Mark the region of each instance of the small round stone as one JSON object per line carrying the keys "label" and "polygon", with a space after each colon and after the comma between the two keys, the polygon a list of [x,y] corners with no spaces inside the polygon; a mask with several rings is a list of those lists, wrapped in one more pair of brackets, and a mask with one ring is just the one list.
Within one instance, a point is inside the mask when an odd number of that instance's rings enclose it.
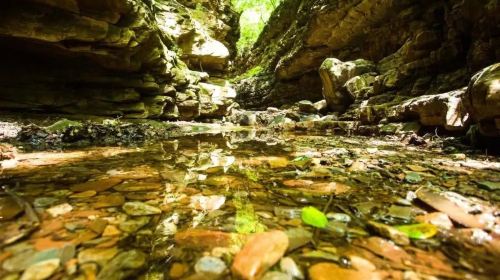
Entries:
{"label": "small round stone", "polygon": [[222,274],[227,269],[226,265],[221,259],[214,257],[209,256],[205,256],[198,260],[198,261],[195,266],[195,271],[198,273],[209,273],[213,274],[218,275]]}

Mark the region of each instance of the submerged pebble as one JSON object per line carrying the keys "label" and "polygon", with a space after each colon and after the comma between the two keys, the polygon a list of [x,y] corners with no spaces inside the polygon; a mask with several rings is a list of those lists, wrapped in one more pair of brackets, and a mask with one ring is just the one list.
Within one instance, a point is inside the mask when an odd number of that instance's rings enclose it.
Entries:
{"label": "submerged pebble", "polygon": [[206,273],[210,274],[219,275],[223,273],[227,268],[226,264],[221,259],[214,257],[209,256],[205,256],[205,257],[200,258],[196,263],[194,268],[196,272],[201,273]]}

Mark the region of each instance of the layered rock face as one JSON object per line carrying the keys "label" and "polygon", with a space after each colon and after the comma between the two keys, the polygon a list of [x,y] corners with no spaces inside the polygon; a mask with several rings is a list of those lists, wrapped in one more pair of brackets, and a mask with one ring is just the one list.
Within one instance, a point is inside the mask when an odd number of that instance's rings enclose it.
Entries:
{"label": "layered rock face", "polygon": [[[178,47],[182,40],[168,25],[168,13],[174,11],[178,14],[185,13],[183,17],[186,21],[196,22],[194,12],[198,7],[198,17],[205,13],[207,19],[229,9],[227,2],[209,8],[196,6],[196,1],[96,0],[8,0],[0,2],[0,58],[2,62],[0,69],[0,109],[128,117],[133,118],[190,119],[209,117],[221,112],[222,108],[205,108],[203,101],[212,104],[212,93],[202,89],[198,83],[209,76],[205,73],[190,71],[181,58],[190,63],[191,56],[203,60],[208,54],[201,52],[192,52],[189,58],[185,57],[186,49]],[[224,67],[228,62],[235,43],[230,27],[216,22],[199,31],[202,25],[184,26],[177,21],[179,34],[202,33],[212,38],[211,44],[223,45],[227,53],[223,61],[216,61],[213,68]],[[186,41],[185,45],[193,44],[192,50],[199,46],[198,41]],[[219,87],[216,99],[221,99],[220,92],[227,92],[226,87]],[[211,64],[213,58],[208,55]]]}
{"label": "layered rock face", "polygon": [[[305,0],[285,0],[274,13],[255,46],[243,68],[249,70],[259,67],[263,70],[258,74],[242,81],[238,89],[240,100],[245,100],[248,107],[258,108],[271,104],[276,106],[304,99],[315,101],[321,99],[324,93],[331,111],[345,113],[343,119],[363,119],[362,111],[356,110],[363,104],[375,112],[363,120],[372,124],[386,117],[385,108],[391,104],[398,104],[406,99],[427,94],[437,94],[459,89],[466,86],[471,76],[479,70],[500,60],[500,28],[499,6],[496,1],[450,0],[433,1],[353,0],[321,1]],[[342,68],[345,73],[339,75],[339,80],[328,79],[328,65],[324,65],[318,75],[318,70],[326,58],[336,58],[337,64],[348,63]],[[356,72],[354,65],[360,59],[373,62],[374,67]],[[323,78],[325,92],[322,91],[320,73]],[[384,114],[377,115],[377,111],[384,111]]]}

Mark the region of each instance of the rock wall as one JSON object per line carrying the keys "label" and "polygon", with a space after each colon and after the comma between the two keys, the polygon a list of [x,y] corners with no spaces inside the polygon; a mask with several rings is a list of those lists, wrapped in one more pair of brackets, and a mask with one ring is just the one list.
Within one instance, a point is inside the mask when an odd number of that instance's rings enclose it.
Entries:
{"label": "rock wall", "polygon": [[[0,4],[0,109],[17,110],[21,112],[32,111],[113,116],[132,118],[191,119],[215,116],[219,112],[224,113],[222,107],[203,109],[212,103],[212,91],[203,90],[198,83],[208,78],[208,74],[189,70],[185,62],[191,64],[192,59],[208,60],[207,64],[217,69],[223,68],[230,60],[235,48],[234,12],[230,13],[229,1],[222,1],[122,0],[4,0]],[[222,60],[209,54],[195,51],[188,53],[187,49],[206,48],[199,42],[209,40],[211,44],[223,46],[227,54]],[[230,14],[227,18],[207,24],[196,24],[196,17],[205,18],[207,23],[222,13]],[[173,18],[172,13],[193,24],[181,24],[178,18],[174,18],[176,30],[172,30],[169,20]],[[184,40],[193,33],[207,35],[202,39]],[[227,92],[226,87],[219,87],[216,99],[221,99],[220,92]]]}
{"label": "rock wall", "polygon": [[[242,81],[238,88],[239,100],[245,100],[244,104],[251,108],[266,107],[269,103],[276,106],[305,99],[315,101],[322,98],[321,80],[318,70],[325,59],[331,56],[345,62],[359,59],[372,61],[377,65],[372,78],[363,80],[376,85],[373,92],[366,92],[364,99],[375,105],[393,101],[397,103],[407,98],[429,94],[443,93],[466,86],[471,76],[479,70],[500,60],[500,8],[498,1],[452,0],[318,0],[285,0],[276,10],[247,59],[240,68],[250,72],[257,67],[262,71]],[[351,104],[347,102],[339,111],[348,110]],[[347,113],[346,118],[357,118],[356,114]]]}

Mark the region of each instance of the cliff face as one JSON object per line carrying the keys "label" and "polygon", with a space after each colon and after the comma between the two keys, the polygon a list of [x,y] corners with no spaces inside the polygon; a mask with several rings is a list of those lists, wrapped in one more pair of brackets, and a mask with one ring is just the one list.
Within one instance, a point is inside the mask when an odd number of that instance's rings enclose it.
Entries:
{"label": "cliff face", "polygon": [[[0,58],[2,62],[0,69],[0,109],[114,116],[136,118],[191,119],[201,117],[209,117],[219,109],[212,106],[211,93],[202,89],[198,83],[207,77],[206,73],[190,71],[184,62],[191,64],[193,59],[200,60],[198,64],[208,69],[223,69],[230,60],[235,48],[235,39],[238,29],[235,23],[236,14],[230,11],[229,2],[202,1],[190,1],[92,0],[9,0],[0,2]],[[207,41],[223,50],[224,54],[204,52],[208,47],[204,45]],[[216,20],[222,12],[230,15],[220,20]],[[205,19],[203,25],[196,17]],[[178,19],[179,14],[183,19],[183,25]],[[204,106],[203,101],[210,102],[209,106]]]}
{"label": "cliff face", "polygon": [[374,93],[370,93],[368,98],[382,95],[385,103],[399,96],[403,98],[444,92],[466,86],[473,73],[500,60],[500,27],[499,7],[496,1],[451,0],[431,1],[407,0],[403,1],[387,0],[319,0],[287,0],[275,11],[243,67],[247,70],[258,67],[264,70],[257,75],[242,81],[239,88],[240,98],[250,107],[264,107],[270,104],[275,106],[304,99],[317,100],[322,98],[320,77],[318,71],[325,58],[332,57],[345,61],[363,59],[375,62],[374,76],[381,86],[376,88]]}

